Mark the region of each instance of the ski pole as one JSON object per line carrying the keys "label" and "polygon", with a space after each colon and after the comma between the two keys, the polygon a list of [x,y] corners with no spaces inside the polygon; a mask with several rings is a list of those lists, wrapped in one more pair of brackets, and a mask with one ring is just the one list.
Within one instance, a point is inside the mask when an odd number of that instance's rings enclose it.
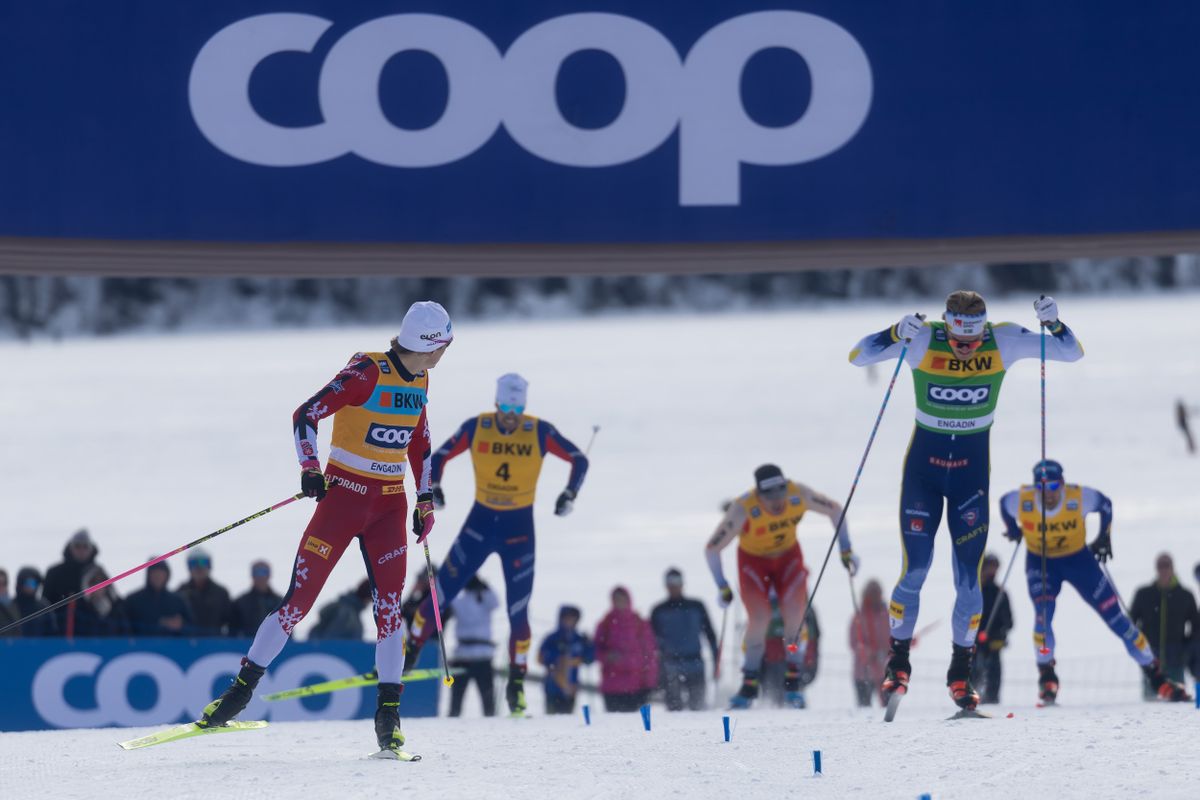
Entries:
{"label": "ski pole", "polygon": [[450,672],[449,668],[439,602],[436,586],[436,578],[434,572],[427,538],[422,542],[427,565],[427,573],[431,595],[435,621],[441,656],[443,674],[442,683],[448,687],[453,685],[454,679]]}
{"label": "ski pole", "polygon": [[[1040,325],[1040,372],[1041,464],[1040,500],[1041,510],[1041,614],[1043,629],[1048,631],[1049,627],[1046,613],[1047,577],[1047,553],[1046,488],[1046,376],[1046,323]],[[1042,655],[1047,655],[1051,652],[1044,640],[1038,652]]]}
{"label": "ski pole", "polygon": [[1115,582],[1112,579],[1106,564],[1102,562],[1099,562],[1105,577],[1117,598],[1123,613],[1132,620],[1132,616],[1129,611],[1121,595],[1117,589]]}
{"label": "ski pole", "polygon": [[996,600],[989,614],[986,624],[982,631],[981,640],[987,643],[992,625],[997,615],[1001,599],[1004,595],[1006,585],[1020,548],[1022,540],[1018,539],[1013,550],[1010,560],[998,589]]}
{"label": "ski pole", "polygon": [[721,630],[715,655],[714,676],[714,683],[719,682],[721,675],[721,663],[723,652],[723,648],[727,626],[729,605],[725,605],[722,614]]}
{"label": "ski pole", "polygon": [[60,600],[0,629],[0,634],[53,611],[69,603],[94,593],[125,578],[189,549],[195,547],[220,535],[269,513],[304,497],[303,492],[293,496],[215,531],[153,559]]}
{"label": "ski pole", "polygon": [[[876,418],[845,503],[840,514],[812,591],[806,598],[804,607],[799,617],[800,621],[794,637],[786,646],[788,651],[794,653],[798,650],[798,643],[801,637],[809,609],[819,587],[833,549],[843,525],[873,443],[908,349],[911,339],[906,339],[897,359],[897,363]],[[925,319],[922,315],[917,314],[918,318]]]}
{"label": "ski pole", "polygon": [[592,427],[592,433],[583,453],[585,457],[589,455],[598,433],[600,429],[599,425],[594,424]]}

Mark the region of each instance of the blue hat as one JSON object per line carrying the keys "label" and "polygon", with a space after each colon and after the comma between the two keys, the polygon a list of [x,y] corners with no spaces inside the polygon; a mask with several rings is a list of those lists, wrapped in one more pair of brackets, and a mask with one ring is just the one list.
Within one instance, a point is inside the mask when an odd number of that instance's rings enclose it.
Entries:
{"label": "blue hat", "polygon": [[1063,474],[1063,470],[1062,466],[1059,462],[1047,459],[1035,465],[1033,469],[1034,483],[1038,482],[1042,479],[1044,466],[1045,479],[1049,481],[1062,480]]}

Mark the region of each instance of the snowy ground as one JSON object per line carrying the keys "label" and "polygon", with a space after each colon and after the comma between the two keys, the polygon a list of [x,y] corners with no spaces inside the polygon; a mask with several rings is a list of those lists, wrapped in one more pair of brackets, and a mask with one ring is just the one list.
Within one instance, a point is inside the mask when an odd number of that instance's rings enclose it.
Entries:
{"label": "snowy ground", "polygon": [[[141,753],[119,753],[111,744],[126,732],[0,734],[0,785],[17,795],[158,797],[139,764],[170,768],[172,794],[342,792],[347,796],[382,794],[386,769],[414,770],[411,786],[448,796],[627,796],[635,791],[698,796],[777,796],[785,789],[816,796],[994,796],[1054,789],[1056,796],[1182,795],[1200,779],[1194,758],[1200,710],[1142,705],[1135,670],[1119,643],[1068,588],[1056,619],[1064,704],[1052,714],[1033,708],[1032,612],[1017,568],[1011,588],[1017,614],[999,721],[970,724],[940,722],[951,710],[943,684],[949,649],[950,570],[944,537],[923,596],[920,626],[941,620],[914,654],[913,692],[895,726],[852,708],[845,630],[852,608],[844,571],[832,567],[815,602],[824,630],[822,669],[804,714],[742,713],[733,745],[720,743],[720,714],[656,715],[654,734],[642,734],[636,718],[600,717],[590,730],[575,720],[489,721],[412,720],[406,730],[427,760],[414,766],[357,761],[370,737],[364,723],[280,724],[263,733],[196,741]],[[600,424],[591,473],[572,517],[557,519],[549,512],[567,467],[548,462],[538,505],[538,577],[531,610],[537,639],[550,630],[561,602],[581,605],[588,630],[599,620],[613,585],[626,584],[643,612],[660,598],[662,570],[676,564],[687,574],[689,592],[709,600],[714,592],[701,553],[724,499],[745,490],[758,463],[778,461],[790,475],[838,498],[847,492],[890,373],[884,365],[874,380],[845,362],[853,342],[910,311],[938,312],[932,302],[708,316],[635,316],[600,320],[456,325],[457,341],[432,378],[430,418],[437,439],[491,403],[494,377],[512,369],[531,379],[530,412],[544,416],[581,445]],[[86,524],[100,544],[102,564],[119,571],[296,492],[289,414],[356,350],[386,347],[387,328],[0,344],[9,390],[1,395],[9,468],[0,488],[1,567],[53,564],[73,529]],[[1088,351],[1083,362],[1049,366],[1049,452],[1066,465],[1068,478],[1104,489],[1115,501],[1113,576],[1126,599],[1151,578],[1154,554],[1171,550],[1186,586],[1200,550],[1192,528],[1200,512],[1196,460],[1186,456],[1170,415],[1175,396],[1200,396],[1200,360],[1175,354],[1200,331],[1200,296],[1059,301]],[[904,369],[849,516],[863,572],[890,587],[900,570],[896,515],[900,466],[912,424],[912,382]],[[1018,364],[1006,381],[992,449],[992,496],[1026,481],[1039,452],[1037,361]],[[212,542],[216,578],[238,594],[247,587],[249,562],[268,557],[281,587],[308,510],[298,503]],[[470,506],[472,480],[465,458],[451,463],[444,484],[450,506],[439,515],[433,550],[439,560]],[[830,526],[820,517],[805,520],[801,538],[810,566],[824,553]],[[329,581],[328,600],[362,578],[362,566],[347,556]],[[991,317],[1033,324],[1030,303],[996,304]],[[809,780],[814,747],[825,756],[825,778]],[[992,546],[1005,560],[1012,548],[994,532]],[[183,580],[183,559],[176,558],[173,584]],[[484,577],[500,582],[494,559]]]}

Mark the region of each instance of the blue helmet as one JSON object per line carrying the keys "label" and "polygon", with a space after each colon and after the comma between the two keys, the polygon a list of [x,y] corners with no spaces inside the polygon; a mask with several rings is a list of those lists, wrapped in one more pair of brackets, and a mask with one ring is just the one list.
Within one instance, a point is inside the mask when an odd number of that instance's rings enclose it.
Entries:
{"label": "blue helmet", "polygon": [[1043,467],[1046,481],[1061,481],[1063,477],[1063,470],[1062,466],[1059,462],[1047,459],[1047,460],[1038,462],[1033,469],[1034,482],[1036,483],[1043,479]]}

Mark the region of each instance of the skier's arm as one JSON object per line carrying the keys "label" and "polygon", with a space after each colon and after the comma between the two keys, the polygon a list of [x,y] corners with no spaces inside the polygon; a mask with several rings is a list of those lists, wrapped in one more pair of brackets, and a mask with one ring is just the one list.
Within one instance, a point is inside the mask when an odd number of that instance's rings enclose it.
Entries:
{"label": "skier's arm", "polygon": [[293,415],[293,425],[296,451],[302,470],[320,469],[319,453],[317,447],[317,429],[319,421],[334,414],[343,407],[361,405],[369,399],[378,379],[378,367],[372,360],[359,353],[330,381],[296,410]]}
{"label": "skier's arm", "polygon": [[[889,328],[867,336],[861,340],[849,354],[849,361],[856,366],[865,366],[898,357],[905,344],[897,329],[897,324]],[[906,360],[910,365],[919,363],[928,348],[932,329],[925,323],[908,344]]]}
{"label": "skier's arm", "polygon": [[1016,518],[1018,513],[1019,497],[1019,491],[1010,491],[1001,497],[999,504],[1001,515],[1006,527],[1005,536],[1014,541],[1021,539],[1022,533]]}
{"label": "skier's arm", "polygon": [[431,461],[431,483],[435,485],[440,484],[446,462],[466,451],[471,447],[476,426],[477,418],[470,418],[464,422],[456,432],[433,453]]}
{"label": "skier's arm", "polygon": [[[1003,361],[1006,366],[1023,359],[1040,359],[1042,338],[1040,334],[1013,323],[997,323],[992,326],[992,332]],[[1066,362],[1078,361],[1084,354],[1082,346],[1068,327],[1060,321],[1052,328],[1046,329],[1051,335],[1045,337],[1046,356],[1047,360]]]}
{"label": "skier's arm", "polygon": [[852,554],[852,549],[846,521],[842,516],[842,507],[838,502],[804,485],[800,485],[806,504],[815,512],[827,516],[834,525],[841,521],[841,525],[837,531],[839,550],[843,555]]}
{"label": "skier's arm", "polygon": [[1100,514],[1100,529],[1096,539],[1097,541],[1110,539],[1111,525],[1113,514],[1111,500],[1101,492],[1086,486],[1082,488],[1082,511],[1084,515],[1095,512]]}
{"label": "skier's arm", "polygon": [[589,464],[588,460],[581,450],[564,436],[551,424],[539,419],[539,440],[542,444],[543,455],[550,454],[570,463],[571,470],[566,489],[570,493],[573,499],[580,489],[587,472]]}
{"label": "skier's arm", "polygon": [[717,528],[707,544],[705,550],[705,556],[714,580],[719,588],[726,588],[728,583],[724,575],[721,560],[721,551],[739,536],[747,519],[745,510],[741,504],[735,502],[730,505]]}
{"label": "skier's arm", "polygon": [[431,492],[431,439],[428,426],[427,408],[422,410],[417,423],[413,430],[407,455],[413,470],[414,485],[418,496]]}

